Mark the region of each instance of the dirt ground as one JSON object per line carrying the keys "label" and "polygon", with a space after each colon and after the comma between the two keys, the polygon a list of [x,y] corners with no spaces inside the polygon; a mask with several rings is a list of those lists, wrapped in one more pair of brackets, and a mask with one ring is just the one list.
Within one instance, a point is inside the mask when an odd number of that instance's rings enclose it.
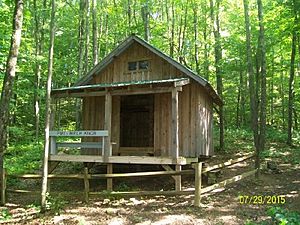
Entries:
{"label": "dirt ground", "polygon": [[[134,224],[143,225],[192,224],[215,225],[228,224],[232,225],[243,224],[248,220],[256,222],[265,221],[270,221],[270,218],[266,216],[266,210],[272,206],[279,206],[294,211],[300,212],[300,165],[278,164],[278,170],[274,171],[266,169],[262,171],[261,178],[257,180],[253,177],[249,177],[228,186],[224,189],[220,189],[203,195],[201,208],[197,208],[193,206],[193,195],[170,197],[159,196],[149,197],[107,198],[102,199],[93,197],[88,204],[83,202],[83,194],[80,196],[65,196],[63,200],[67,201],[59,215],[55,215],[54,213],[36,214],[36,209],[29,204],[38,201],[37,197],[30,196],[23,194],[12,194],[8,195],[8,203],[4,208],[13,216],[10,220],[17,224],[99,224],[121,225]],[[284,196],[285,200],[285,204],[241,204],[239,195],[246,196]],[[222,172],[217,181],[221,181],[235,174],[240,174],[248,169],[249,165],[245,163],[239,163]],[[154,187],[162,185],[163,180],[147,178],[148,180],[138,180],[151,190]],[[183,180],[183,188],[193,187],[193,179],[190,177]],[[169,180],[165,179],[165,188],[173,184],[172,178]]]}

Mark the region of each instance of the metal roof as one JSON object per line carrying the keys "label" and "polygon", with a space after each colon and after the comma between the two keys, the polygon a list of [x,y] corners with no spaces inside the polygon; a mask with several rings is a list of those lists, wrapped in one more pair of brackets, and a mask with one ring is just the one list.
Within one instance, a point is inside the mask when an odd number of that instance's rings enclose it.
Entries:
{"label": "metal roof", "polygon": [[140,44],[152,52],[165,60],[182,72],[205,88],[208,93],[216,104],[221,105],[223,104],[222,100],[216,92],[208,81],[191,70],[185,66],[178,62],[161,51],[142,39],[134,35],[131,35],[120,44],[109,54],[91,70],[88,73],[88,74],[75,83],[74,86],[82,86],[88,84],[92,79],[94,74],[98,74],[118,56],[131,46],[135,42]]}
{"label": "metal roof", "polygon": [[55,89],[52,90],[52,94],[54,94],[58,92],[66,91],[70,91],[85,90],[99,88],[118,87],[124,87],[134,85],[138,85],[157,84],[174,82],[187,81],[190,79],[188,78],[172,78],[174,79],[155,80],[134,81],[124,82],[104,83],[88,85],[74,86],[61,88]]}

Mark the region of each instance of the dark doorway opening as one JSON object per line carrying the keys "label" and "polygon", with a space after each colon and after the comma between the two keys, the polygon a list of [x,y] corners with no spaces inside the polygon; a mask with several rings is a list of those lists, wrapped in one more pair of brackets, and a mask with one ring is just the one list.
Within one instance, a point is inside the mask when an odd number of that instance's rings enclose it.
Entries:
{"label": "dark doorway opening", "polygon": [[121,96],[120,122],[120,147],[154,147],[154,94],[151,95],[141,95]]}

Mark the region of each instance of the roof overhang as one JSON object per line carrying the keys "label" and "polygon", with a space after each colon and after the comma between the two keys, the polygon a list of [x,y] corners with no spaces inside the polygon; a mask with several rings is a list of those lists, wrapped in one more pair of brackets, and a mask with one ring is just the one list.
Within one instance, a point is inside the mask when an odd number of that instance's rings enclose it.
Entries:
{"label": "roof overhang", "polygon": [[53,89],[51,92],[51,96],[55,98],[74,97],[102,96],[104,96],[109,90],[112,95],[128,95],[139,94],[162,93],[169,92],[176,88],[181,87],[190,83],[190,78],[173,78],[175,79],[155,80],[134,81],[126,82],[104,83],[99,84],[75,86],[61,88],[57,89]]}

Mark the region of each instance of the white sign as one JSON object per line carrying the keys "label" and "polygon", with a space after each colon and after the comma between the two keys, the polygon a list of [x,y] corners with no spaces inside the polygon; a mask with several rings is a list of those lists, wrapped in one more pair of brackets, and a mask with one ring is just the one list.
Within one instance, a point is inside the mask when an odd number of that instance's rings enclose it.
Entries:
{"label": "white sign", "polygon": [[94,137],[108,136],[108,131],[106,130],[88,130],[86,131],[50,131],[50,136],[57,136],[55,137],[62,136],[71,136],[76,137],[74,136],[79,136],[84,137],[82,136],[89,137],[96,136]]}

